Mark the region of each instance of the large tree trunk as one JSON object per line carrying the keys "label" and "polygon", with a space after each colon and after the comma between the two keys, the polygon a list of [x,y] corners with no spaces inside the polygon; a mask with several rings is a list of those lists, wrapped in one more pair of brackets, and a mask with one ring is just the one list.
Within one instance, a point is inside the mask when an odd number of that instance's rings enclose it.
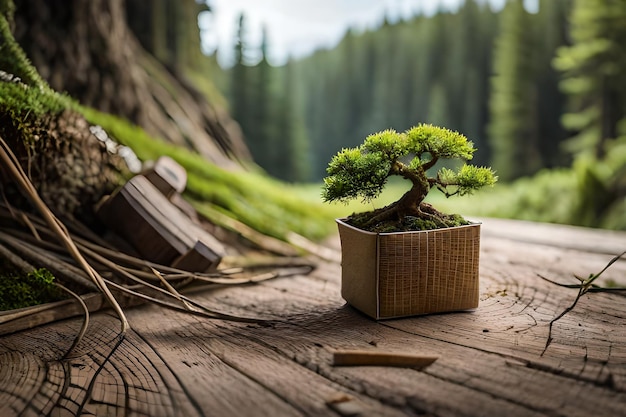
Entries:
{"label": "large tree trunk", "polygon": [[[57,216],[68,219],[80,219],[84,224],[95,225],[94,206],[103,196],[112,192],[120,183],[128,169],[122,158],[117,153],[112,151],[90,131],[88,122],[79,114],[68,109],[60,113],[37,116],[23,114],[14,119],[4,112],[0,112],[0,137],[7,143],[42,199]],[[0,193],[14,207],[30,210],[31,202],[26,200],[9,174],[8,167],[0,167]]]}
{"label": "large tree trunk", "polygon": [[[249,160],[249,155],[238,126],[228,115],[225,110],[213,105],[186,80],[179,66],[171,65],[173,54],[161,54],[160,60],[142,47],[127,24],[125,0],[16,0],[15,37],[42,76],[56,91],[66,91],[82,103],[102,111],[122,116],[139,125],[154,136],[193,149],[209,160],[223,167],[237,167],[235,160]],[[182,0],[164,0],[160,2],[146,2],[142,0],[128,0],[128,10],[135,12],[144,10],[149,11],[165,1],[175,7]],[[163,31],[172,26],[171,19],[176,19],[176,27],[192,26],[187,33],[199,34],[196,21],[182,22],[190,16],[165,14],[168,23]],[[145,26],[154,33],[158,33],[152,13],[142,17],[151,24]],[[138,31],[143,27],[137,23],[132,26]],[[195,0],[184,0],[184,4],[190,2],[195,4]]]}

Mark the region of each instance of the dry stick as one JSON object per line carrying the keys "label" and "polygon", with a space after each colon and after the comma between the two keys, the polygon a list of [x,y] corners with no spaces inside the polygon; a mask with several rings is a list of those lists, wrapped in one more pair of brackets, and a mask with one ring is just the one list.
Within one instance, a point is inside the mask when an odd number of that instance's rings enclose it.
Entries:
{"label": "dry stick", "polygon": [[[160,265],[154,265],[161,269],[177,272],[167,273],[159,272],[160,277],[153,272],[157,269],[149,262],[107,249],[81,239],[76,238],[76,246],[88,257],[119,273],[130,280],[158,291],[165,291],[161,288],[155,287],[150,281],[158,281],[165,278],[170,286],[169,280],[175,279],[180,280],[189,279],[222,286],[258,283],[275,278],[309,273],[314,269],[314,265],[305,262],[286,264],[268,264],[264,263],[256,264],[251,264],[244,268],[235,268],[209,273],[194,273]],[[284,267],[278,271],[268,272],[240,278],[232,276],[241,273],[246,272],[246,268],[251,269],[273,267]],[[109,258],[116,258],[117,254],[128,263],[133,263],[140,267],[149,267],[152,272],[119,265]],[[289,264],[292,268],[283,268]],[[3,234],[0,230],[0,240]]]}
{"label": "dry stick", "polygon": [[[131,275],[122,274],[128,278],[132,275],[140,280],[131,279],[146,286],[142,279],[157,281],[161,279],[151,272],[120,265],[114,262],[111,258],[120,260],[138,267],[146,267],[153,271],[159,268],[161,277],[169,280],[181,280],[190,279],[218,285],[234,285],[256,283],[275,278],[310,273],[316,266],[306,262],[283,262],[250,264],[245,267],[230,268],[208,273],[196,273],[156,264],[106,248],[79,238],[74,238],[76,246],[86,255],[112,269],[122,270]],[[265,268],[274,267],[283,268],[278,271],[274,271],[241,278],[231,277],[237,274],[243,273],[250,269]],[[13,233],[23,240],[33,239],[29,235],[17,231]],[[48,245],[46,241],[40,241],[36,244]],[[4,233],[0,229],[0,241]],[[40,227],[39,232],[48,232]],[[19,241],[12,241],[18,246]]]}
{"label": "dry stick", "polygon": [[[81,244],[82,239],[76,239],[76,245],[86,256],[118,273],[125,278],[169,297],[174,297],[188,308],[199,308],[209,313],[209,317],[240,321],[240,317],[231,316],[208,309],[200,304],[178,293],[175,295],[170,292],[143,280],[139,277],[154,278],[154,273],[123,267],[98,253],[99,245],[89,244],[89,248]],[[258,283],[270,279],[308,273],[315,267],[310,264],[300,262],[300,266],[283,270],[259,274],[245,278],[210,278],[245,272],[245,268],[231,268],[225,272],[220,272],[205,274],[196,274],[167,267],[166,269],[178,271],[177,278],[187,278],[221,286],[251,283]],[[74,281],[79,278],[81,270],[77,268],[72,272],[73,266],[47,255],[47,251],[36,251],[25,241],[32,240],[31,236],[18,231],[14,231],[22,240],[0,231],[0,238],[18,249],[29,257],[50,265]],[[146,262],[129,256],[127,260],[134,259],[139,266],[145,266]],[[145,301],[156,302],[153,298],[144,294],[141,298]],[[259,266],[267,268],[268,264],[261,264],[257,265],[249,265],[250,269]],[[245,322],[260,321],[266,321],[261,320],[245,318]],[[84,286],[85,284],[94,285],[89,281],[82,282],[76,281]],[[48,245],[47,241],[37,241],[36,244]],[[105,249],[106,255],[111,255],[111,250]],[[40,232],[48,233],[46,229],[40,228]],[[136,295],[138,292],[132,291],[128,295]],[[163,278],[169,278],[168,274]],[[69,268],[70,272],[64,271]]]}
{"label": "dry stick", "polygon": [[54,256],[44,249],[35,246],[25,241],[18,240],[17,238],[0,230],[0,241],[4,242],[9,245],[23,256],[32,260],[36,260],[41,263],[44,264],[56,274],[59,274],[72,281],[78,285],[93,291],[97,291],[98,287],[93,282],[86,278],[83,270],[71,264],[65,262],[58,257]]}
{"label": "dry stick", "polygon": [[[219,285],[230,285],[249,284],[258,283],[280,277],[283,277],[296,274],[290,273],[282,273],[277,271],[268,272],[259,274],[244,278],[217,278],[207,277],[200,275],[194,277],[194,279],[212,284]],[[302,269],[297,272],[304,274],[311,271],[309,270],[305,271]]]}
{"label": "dry stick", "polygon": [[186,301],[172,285],[155,269],[151,268],[152,273],[157,277],[163,285],[180,303],[184,305],[187,310],[193,311],[197,309]]}
{"label": "dry stick", "polygon": [[[55,281],[54,285],[70,295],[78,301],[84,312],[84,320],[78,335],[77,336],[71,346],[63,357],[64,358],[71,352],[83,337],[88,327],[89,321],[89,311],[85,303],[82,298],[72,291]],[[35,268],[26,261],[12,252],[7,248],[0,244],[0,255],[6,259],[23,272],[26,273],[32,272]],[[13,319],[19,318],[21,316],[18,316]]]}
{"label": "dry stick", "polygon": [[20,186],[22,190],[36,207],[51,228],[56,234],[71,255],[100,289],[116,312],[121,322],[121,332],[120,336],[123,338],[129,328],[129,324],[125,315],[121,307],[107,287],[103,279],[87,262],[77,249],[69,234],[62,224],[49,209],[39,196],[35,188],[20,166],[15,156],[2,137],[0,137],[0,157],[4,162],[11,174]]}
{"label": "dry stick", "polygon": [[578,293],[573,303],[557,316],[550,321],[549,326],[549,331],[545,346],[541,354],[543,356],[552,342],[552,332],[554,323],[563,317],[568,313],[573,310],[582,296],[588,292],[599,292],[624,291],[626,288],[604,288],[598,286],[593,282],[603,274],[609,267],[623,256],[626,255],[626,250],[610,260],[604,268],[599,272],[595,274],[590,274],[586,280],[575,275],[575,276],[580,282],[580,284],[565,284],[559,283],[537,274],[542,279],[556,285],[568,288],[578,288]]}
{"label": "dry stick", "polygon": [[[29,257],[39,257],[39,254],[31,246],[35,246],[39,249],[44,251],[47,249],[51,251],[58,250],[58,246],[46,240],[39,240],[35,239],[30,235],[17,230],[0,228],[0,240],[4,240],[21,250]],[[85,254],[91,249],[95,252],[107,257],[108,260],[127,256],[123,259],[128,263],[133,263],[140,267],[151,266],[145,261],[134,258],[97,245],[72,236],[75,244],[80,251]],[[130,268],[123,267],[130,272],[139,273],[145,277],[154,278],[152,274],[148,272]],[[47,237],[52,235],[49,230],[45,229],[45,225],[39,225],[35,230]],[[97,288],[89,279],[84,282],[76,282],[92,290],[97,290]]]}
{"label": "dry stick", "polygon": [[[255,283],[279,277],[294,275],[294,271],[303,274],[311,272],[316,266],[306,262],[265,264],[267,263],[251,264],[244,268],[232,268],[225,270],[207,273],[195,273],[167,266],[159,265],[97,245],[79,238],[75,238],[77,246],[90,257],[106,266],[122,271],[133,276],[125,275],[126,277],[142,284],[147,285],[142,279],[138,281],[133,278],[140,278],[159,281],[165,278],[169,280],[175,279],[179,280],[190,279],[221,285],[230,285]],[[225,278],[223,277],[247,271],[245,269],[276,267],[290,266],[289,270],[280,272],[275,271],[244,278]],[[148,272],[119,265],[108,258],[116,258],[139,267],[147,267],[153,272]],[[158,276],[154,271],[158,271]]]}
{"label": "dry stick", "polygon": [[[35,268],[27,262],[4,246],[0,244],[0,255],[11,262],[15,266],[25,273],[29,273],[35,270]],[[65,356],[72,350],[85,333],[89,322],[89,312],[86,305],[80,296],[60,284],[55,282],[54,285],[74,297],[79,302],[85,313],[85,319],[78,337],[77,337]],[[18,316],[17,318],[22,316]]]}
{"label": "dry stick", "polygon": [[[176,279],[183,280],[191,278],[198,279],[219,284],[234,284],[254,282],[257,280],[247,279],[225,279],[224,276],[231,275],[245,271],[245,268],[231,268],[209,273],[195,273],[164,265],[158,264],[126,254],[72,235],[72,237],[76,245],[83,253],[90,250],[99,255],[105,257],[110,261],[114,260],[140,268],[156,269],[160,271],[163,276],[170,280]],[[309,263],[276,263],[272,264],[267,264],[263,263],[247,265],[247,268],[266,267],[302,266],[313,270],[313,265]],[[145,271],[124,266],[118,265],[120,267],[130,273],[143,278],[158,281],[152,272]],[[37,223],[33,232],[43,233],[50,236],[50,233],[38,219],[31,216],[29,220],[32,224]],[[32,236],[16,231],[13,234],[18,236],[23,239],[32,239]],[[37,239],[40,244],[48,244],[43,240]],[[18,216],[11,209],[12,217]],[[4,208],[1,204],[0,208]],[[215,282],[212,281],[216,278]]]}
{"label": "dry stick", "polygon": [[58,283],[55,283],[55,286],[59,288],[71,296],[78,301],[84,313],[84,320],[78,335],[74,340],[71,346],[66,352],[62,358],[65,359],[73,350],[84,336],[88,328],[90,319],[90,315],[89,310],[86,304],[82,298],[77,294],[62,285]]}
{"label": "dry stick", "polygon": [[[83,252],[89,249],[98,254],[105,257],[110,261],[115,260],[139,267],[159,270],[163,276],[169,280],[180,280],[193,279],[221,285],[253,283],[276,277],[282,277],[294,274],[281,272],[271,278],[261,278],[262,275],[249,278],[224,278],[224,277],[244,272],[248,269],[276,267],[295,269],[300,268],[299,272],[306,274],[315,269],[315,264],[298,259],[295,263],[292,259],[276,258],[272,257],[264,261],[247,264],[243,267],[233,267],[206,273],[191,272],[164,265],[157,264],[101,245],[76,236],[72,236],[77,247]],[[128,272],[145,279],[158,280],[153,273],[119,265]],[[27,215],[30,222],[35,225],[35,232],[50,234],[43,223],[38,218]],[[0,209],[4,208],[11,212],[13,217],[18,216],[8,207],[0,204]],[[14,233],[24,239],[30,238],[30,236],[19,232]]]}
{"label": "dry stick", "polygon": [[371,351],[372,350],[338,350],[333,353],[333,366],[386,366],[409,367],[421,368],[429,365],[437,360],[439,356],[429,355],[420,355],[403,353]]}
{"label": "dry stick", "polygon": [[[117,272],[126,278],[164,295],[176,299],[179,301],[184,301],[184,305],[190,305],[197,308],[190,310],[186,308],[182,308],[147,295],[129,289],[121,285],[117,284],[105,279],[105,282],[126,293],[161,305],[167,307],[202,315],[209,317],[233,321],[254,322],[264,322],[267,320],[247,318],[243,318],[213,311],[193,300],[177,292],[176,295],[160,287],[154,285],[139,278],[128,272],[115,263],[90,250],[85,248],[85,253],[90,257],[107,267]],[[197,309],[203,310],[205,313]]]}
{"label": "dry stick", "polygon": [[90,249],[84,248],[83,250],[87,256],[107,267],[133,282],[146,286],[148,288],[161,293],[168,296],[172,296],[176,299],[176,296],[170,292],[151,283],[143,280],[134,274],[129,272],[127,268],[124,268],[112,261]]}
{"label": "dry stick", "polygon": [[[156,303],[169,308],[190,312],[207,317],[236,321],[251,322],[265,322],[266,320],[239,317],[213,311],[190,299],[180,294],[166,281],[164,275],[158,278],[164,280],[169,291],[153,285],[139,278],[138,274],[154,278],[154,274],[143,271],[121,266],[98,253],[103,252],[108,256],[121,258],[130,263],[144,267],[148,266],[154,271],[151,263],[98,245],[79,238],[74,237],[74,243],[83,253],[110,268],[119,272],[122,276],[165,295],[174,298],[185,306],[184,310],[180,307],[132,290],[105,280],[104,282],[117,288],[121,291],[139,298]],[[245,268],[233,268],[229,270],[206,274],[196,274],[174,268],[159,265],[159,267],[174,272],[166,278],[174,277],[194,279],[220,285],[251,283],[256,283],[266,280],[298,274],[307,273],[314,269],[314,265],[307,263],[298,263],[296,268],[291,268],[286,271],[273,272],[261,274],[246,278],[233,278],[223,279],[211,277],[221,277],[245,271]],[[29,220],[31,225],[35,223],[40,225],[34,229],[51,234],[37,217]],[[30,249],[30,245],[22,244],[14,240],[12,243],[17,246],[22,246],[22,250]],[[258,265],[249,265],[249,268],[275,266],[277,265],[260,264]],[[34,254],[31,249],[31,255],[38,258],[42,257],[41,253]],[[38,244],[48,244],[43,240],[38,240]],[[24,239],[32,238],[27,234]],[[4,234],[0,231],[0,240]],[[12,214],[12,210],[7,207]],[[15,232],[19,235],[23,233]],[[10,238],[10,234],[5,236]]]}
{"label": "dry stick", "polygon": [[28,228],[31,232],[34,237],[38,240],[42,240],[36,229],[35,225],[33,224],[23,212],[20,212],[20,217],[22,221]]}
{"label": "dry stick", "polygon": [[[11,264],[22,272],[25,273],[29,273],[35,270],[36,268],[16,254],[4,245],[0,244],[0,258],[4,258]],[[8,314],[8,315],[3,314],[0,318],[0,323],[3,324],[28,316],[33,313],[31,308],[27,311],[20,311]],[[37,312],[44,311],[48,308],[47,307],[40,306],[36,307]]]}
{"label": "dry stick", "polygon": [[56,303],[48,303],[29,307],[26,309],[21,309],[16,311],[6,312],[0,312],[0,327],[5,324],[20,319],[53,309],[57,307]]}
{"label": "dry stick", "polygon": [[[170,279],[179,279],[192,278],[196,280],[219,285],[229,285],[253,283],[259,282],[279,277],[285,277],[298,274],[305,275],[316,269],[314,265],[306,263],[295,263],[291,265],[277,264],[276,265],[262,264],[255,265],[253,264],[243,267],[230,268],[209,273],[195,273],[184,271],[177,273],[170,274],[164,273],[164,277]],[[255,269],[270,268],[278,268],[278,270],[270,272],[258,274],[251,277],[232,277]]]}
{"label": "dry stick", "polygon": [[[48,228],[47,230],[45,221],[35,215],[21,211],[16,214],[11,207],[5,196],[4,203],[0,203],[0,210],[3,209],[9,212],[12,218],[18,218],[18,214],[23,223],[30,229],[33,235],[39,240],[41,240],[38,233],[41,231],[45,231],[49,236],[51,233]],[[81,223],[75,220],[64,219],[68,228],[73,229],[75,233],[69,233],[75,242],[77,238],[75,235],[77,233],[95,242],[99,242],[100,246],[108,246],[107,242],[105,241]],[[0,215],[3,215],[2,211],[0,211]]]}
{"label": "dry stick", "polygon": [[5,259],[9,261],[12,265],[18,268],[21,272],[25,273],[29,273],[35,270],[35,267],[31,265],[26,261],[19,256],[14,253],[6,247],[0,243],[0,257]]}
{"label": "dry stick", "polygon": [[152,297],[111,281],[105,279],[106,283],[120,291],[140,299],[154,303],[163,307],[182,312],[207,318],[216,319],[247,323],[266,323],[270,321],[268,320],[239,317],[223,313],[215,312],[205,308],[192,300],[188,300],[194,305],[201,307],[204,311],[197,309],[189,310],[178,305]]}

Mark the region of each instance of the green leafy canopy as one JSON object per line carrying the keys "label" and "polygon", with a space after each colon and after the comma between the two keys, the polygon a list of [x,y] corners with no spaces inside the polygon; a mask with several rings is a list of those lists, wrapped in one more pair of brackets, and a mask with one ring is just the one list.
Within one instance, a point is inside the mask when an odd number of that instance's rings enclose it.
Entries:
{"label": "green leafy canopy", "polygon": [[[426,124],[420,124],[402,133],[389,129],[369,135],[361,146],[353,148],[343,149],[332,158],[327,169],[328,176],[324,180],[322,197],[325,202],[337,201],[346,202],[361,197],[365,202],[375,198],[383,191],[387,178],[392,175],[398,175],[412,181],[415,187],[424,187],[426,194],[431,186],[435,186],[447,196],[458,194],[465,195],[482,187],[492,185],[498,180],[491,168],[463,165],[457,172],[447,168],[441,168],[435,177],[428,177],[426,172],[441,159],[451,159],[470,160],[475,150],[473,143],[460,133],[444,128]],[[401,161],[411,158],[407,165]]]}

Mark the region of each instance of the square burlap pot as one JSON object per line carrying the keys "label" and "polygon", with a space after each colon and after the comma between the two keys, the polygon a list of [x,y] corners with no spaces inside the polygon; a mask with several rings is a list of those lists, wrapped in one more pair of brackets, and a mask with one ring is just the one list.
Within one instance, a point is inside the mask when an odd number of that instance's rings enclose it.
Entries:
{"label": "square burlap pot", "polygon": [[479,273],[480,223],[450,228],[424,231],[389,233],[375,233],[364,231],[347,224],[341,219],[337,219],[342,249],[342,297],[355,308],[376,319],[385,319],[432,313],[466,310],[476,308],[479,301]]}

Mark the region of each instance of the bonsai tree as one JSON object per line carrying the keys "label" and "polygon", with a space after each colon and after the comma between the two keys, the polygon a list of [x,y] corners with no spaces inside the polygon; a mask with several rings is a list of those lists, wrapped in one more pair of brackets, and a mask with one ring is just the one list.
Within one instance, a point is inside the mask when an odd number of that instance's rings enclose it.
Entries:
{"label": "bonsai tree", "polygon": [[348,217],[348,222],[357,227],[373,231],[414,230],[448,227],[468,223],[459,216],[443,214],[423,201],[433,186],[449,197],[455,195],[466,195],[482,187],[492,185],[498,180],[492,169],[465,164],[456,171],[442,166],[432,177],[428,172],[441,160],[448,159],[471,160],[475,151],[473,143],[460,133],[428,124],[420,124],[400,134],[394,130],[385,130],[368,136],[360,147],[340,150],[332,159],[327,169],[328,176],[324,180],[322,199],[327,202],[336,201],[345,202],[360,197],[364,201],[370,201],[381,193],[389,177],[395,175],[411,181],[412,187],[399,200],[382,209]]}

